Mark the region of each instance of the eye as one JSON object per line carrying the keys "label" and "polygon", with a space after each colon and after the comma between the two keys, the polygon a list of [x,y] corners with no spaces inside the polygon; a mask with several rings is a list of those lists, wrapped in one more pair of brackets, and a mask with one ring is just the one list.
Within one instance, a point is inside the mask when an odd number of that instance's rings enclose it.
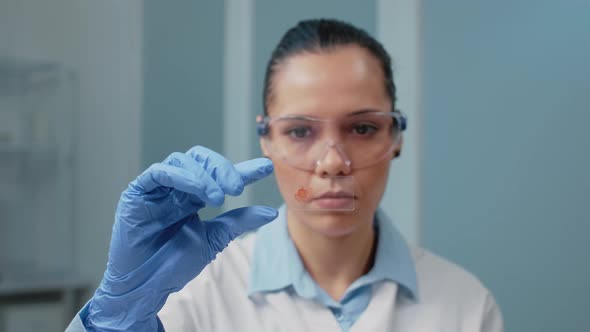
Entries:
{"label": "eye", "polygon": [[367,136],[376,132],[378,128],[376,126],[369,124],[355,124],[352,129],[355,134],[363,136]]}
{"label": "eye", "polygon": [[311,135],[311,129],[307,127],[296,127],[290,129],[286,132],[290,137],[300,139]]}

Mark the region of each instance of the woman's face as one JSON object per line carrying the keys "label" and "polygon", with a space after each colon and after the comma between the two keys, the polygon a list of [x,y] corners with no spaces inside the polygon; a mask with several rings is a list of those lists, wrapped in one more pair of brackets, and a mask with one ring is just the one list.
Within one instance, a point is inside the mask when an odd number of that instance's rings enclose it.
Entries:
{"label": "woman's face", "polygon": [[[268,116],[275,117],[290,115],[302,115],[330,119],[337,119],[360,110],[375,110],[386,112],[391,111],[391,101],[385,90],[384,75],[379,61],[365,49],[355,45],[349,45],[313,53],[307,52],[290,56],[277,68],[272,79],[272,96],[268,104]],[[264,154],[273,160],[277,182],[281,193],[289,209],[289,214],[296,220],[318,233],[331,237],[344,236],[352,233],[361,226],[372,222],[374,213],[382,197],[387,181],[389,166],[393,154],[370,167],[359,169],[350,169],[336,152],[328,152],[323,163],[310,172],[295,168],[273,155],[260,140]],[[350,212],[338,211],[310,211],[289,208],[297,205],[297,191],[307,183],[319,187],[329,182],[330,176],[353,176],[355,184],[355,210]],[[321,188],[309,188],[313,190],[321,190]]]}

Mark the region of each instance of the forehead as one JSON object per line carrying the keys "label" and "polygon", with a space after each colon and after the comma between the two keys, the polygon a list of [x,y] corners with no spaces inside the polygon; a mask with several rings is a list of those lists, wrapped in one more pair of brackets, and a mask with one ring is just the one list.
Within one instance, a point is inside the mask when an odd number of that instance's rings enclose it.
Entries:
{"label": "forehead", "polygon": [[384,111],[388,111],[391,104],[385,89],[384,76],[379,60],[366,50],[358,46],[352,45],[337,47],[333,49],[314,52],[307,52],[290,56],[277,70],[273,79],[273,95],[269,108],[269,115],[303,114],[314,116],[341,116],[347,113],[370,109]]}

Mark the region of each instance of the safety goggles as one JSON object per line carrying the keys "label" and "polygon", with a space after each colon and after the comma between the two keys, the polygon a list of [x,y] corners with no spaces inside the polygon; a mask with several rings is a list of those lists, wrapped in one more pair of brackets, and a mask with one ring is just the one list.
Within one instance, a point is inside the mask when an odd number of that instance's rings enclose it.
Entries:
{"label": "safety goggles", "polygon": [[402,112],[396,110],[391,112],[371,111],[360,111],[338,118],[321,118],[304,115],[286,115],[275,117],[258,115],[257,120],[257,131],[264,145],[274,158],[279,158],[289,165],[302,170],[311,171],[322,165],[327,154],[333,151],[337,153],[346,167],[353,169],[359,169],[369,167],[387,158],[391,158],[394,150],[399,145],[402,131],[406,130],[407,120]]}

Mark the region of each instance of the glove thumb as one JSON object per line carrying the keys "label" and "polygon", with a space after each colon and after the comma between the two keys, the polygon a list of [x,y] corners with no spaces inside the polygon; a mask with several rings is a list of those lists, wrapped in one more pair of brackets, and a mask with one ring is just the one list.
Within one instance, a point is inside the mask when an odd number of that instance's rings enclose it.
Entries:
{"label": "glove thumb", "polygon": [[270,207],[260,206],[248,206],[231,210],[216,217],[206,222],[208,230],[210,244],[219,251],[226,247],[232,240],[246,232],[254,230],[274,220],[278,215],[278,210]]}

